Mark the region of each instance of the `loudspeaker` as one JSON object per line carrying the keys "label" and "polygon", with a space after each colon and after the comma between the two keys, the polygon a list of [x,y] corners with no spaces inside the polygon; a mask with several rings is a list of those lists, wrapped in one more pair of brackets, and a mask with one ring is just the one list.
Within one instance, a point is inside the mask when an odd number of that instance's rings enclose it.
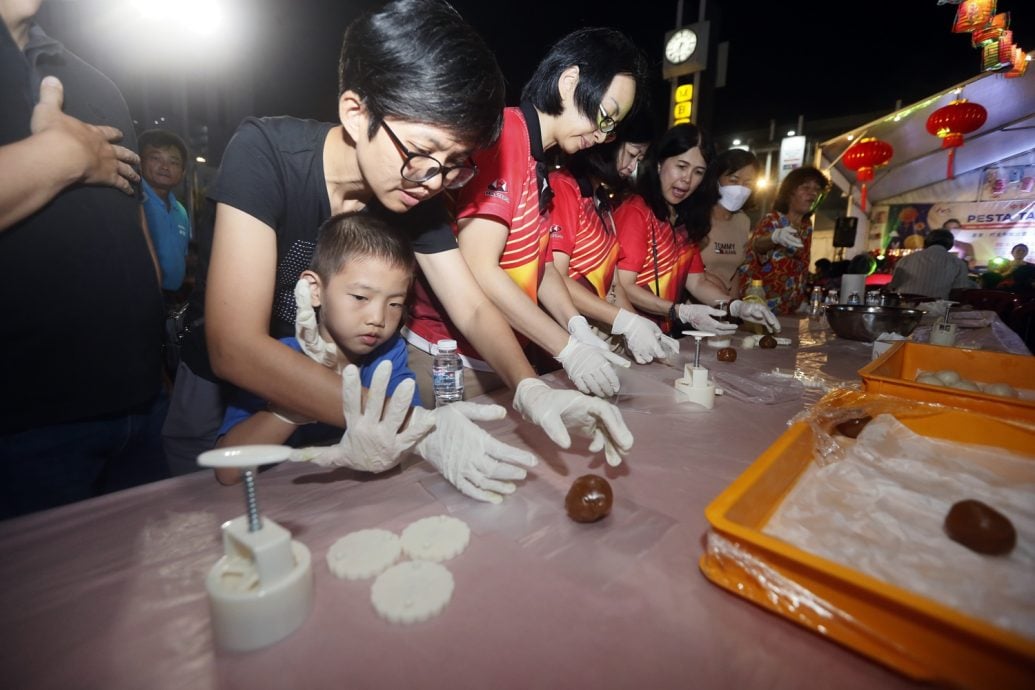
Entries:
{"label": "loudspeaker", "polygon": [[858,217],[838,217],[835,222],[835,226],[833,240],[833,247],[851,247],[855,245],[858,221]]}

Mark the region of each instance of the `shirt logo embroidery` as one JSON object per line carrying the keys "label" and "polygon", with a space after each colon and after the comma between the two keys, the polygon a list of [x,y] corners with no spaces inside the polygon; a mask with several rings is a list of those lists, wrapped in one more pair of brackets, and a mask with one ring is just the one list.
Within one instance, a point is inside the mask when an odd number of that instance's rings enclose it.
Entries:
{"label": "shirt logo embroidery", "polygon": [[550,234],[558,234],[562,232],[562,230],[561,226],[557,224],[554,224],[550,226],[549,230]]}
{"label": "shirt logo embroidery", "polygon": [[509,201],[508,186],[506,181],[502,179],[497,179],[489,184],[486,190],[485,194],[505,201]]}
{"label": "shirt logo embroidery", "polygon": [[736,245],[732,242],[716,242],[713,246],[716,254],[725,255],[731,255],[736,254]]}

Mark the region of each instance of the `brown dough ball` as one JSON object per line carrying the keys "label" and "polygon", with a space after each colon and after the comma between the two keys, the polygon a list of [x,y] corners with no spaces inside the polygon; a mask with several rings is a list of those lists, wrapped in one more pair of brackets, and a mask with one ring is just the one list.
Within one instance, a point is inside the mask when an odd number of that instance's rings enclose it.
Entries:
{"label": "brown dough ball", "polygon": [[944,530],[951,539],[978,553],[989,555],[1004,555],[1012,551],[1016,543],[1016,530],[1008,518],[989,506],[977,500],[968,499],[955,503],[951,508],[944,521]]}
{"label": "brown dough ball", "polygon": [[777,347],[777,342],[774,336],[770,334],[766,334],[759,340],[758,345],[760,348],[767,349],[772,349]]}
{"label": "brown dough ball", "polygon": [[737,358],[737,352],[735,348],[729,347],[718,349],[717,354],[717,360],[724,362],[735,362]]}
{"label": "brown dough ball", "polygon": [[596,475],[589,474],[579,477],[574,481],[565,498],[565,506],[568,516],[576,522],[587,523],[596,521],[606,516],[610,513],[613,501],[613,494],[611,486],[606,479]]}
{"label": "brown dough ball", "polygon": [[867,415],[861,417],[850,419],[842,422],[836,425],[837,432],[844,436],[855,439],[866,425],[871,421],[872,417]]}

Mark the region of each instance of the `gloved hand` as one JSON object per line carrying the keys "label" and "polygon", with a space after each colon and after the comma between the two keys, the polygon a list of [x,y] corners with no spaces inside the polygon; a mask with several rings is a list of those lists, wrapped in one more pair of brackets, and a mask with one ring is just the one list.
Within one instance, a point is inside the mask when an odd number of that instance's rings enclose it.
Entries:
{"label": "gloved hand", "polygon": [[607,351],[611,350],[609,344],[595,334],[584,316],[580,315],[576,315],[570,319],[567,326],[569,334],[581,343]]}
{"label": "gloved hand", "polygon": [[677,316],[681,321],[690,325],[695,329],[714,333],[718,335],[730,335],[737,330],[736,324],[719,321],[712,317],[725,317],[726,311],[704,305],[686,304],[676,304],[676,310]]}
{"label": "gloved hand", "polygon": [[791,226],[779,227],[771,233],[771,239],[774,243],[779,244],[794,250],[802,248],[804,244],[800,238],[798,229]]}
{"label": "gloved hand", "polygon": [[315,310],[312,305],[311,284],[303,278],[297,282],[294,291],[296,307],[295,333],[304,353],[316,362],[333,369],[339,374],[348,362],[333,341],[324,340],[319,331]]}
{"label": "gloved hand", "polygon": [[614,321],[611,330],[613,334],[624,335],[627,346],[638,364],[646,364],[656,359],[665,357],[665,351],[660,339],[665,337],[658,326],[650,320],[621,308]]}
{"label": "gloved hand", "polygon": [[613,366],[615,364],[625,367],[631,366],[627,360],[607,350],[602,350],[584,343],[571,336],[566,346],[555,358],[562,366],[569,377],[582,392],[608,398],[618,392],[620,383]]}
{"label": "gloved hand", "polygon": [[404,380],[397,386],[389,403],[385,406],[386,393],[392,370],[391,360],[384,360],[376,367],[368,392],[365,409],[361,402],[361,382],[358,368],[351,364],[344,368],[342,377],[343,408],[347,429],[340,442],[333,446],[319,446],[293,450],[290,456],[291,461],[308,461],[323,466],[342,466],[362,471],[381,472],[398,464],[401,455],[426,435],[435,425],[435,417],[427,415],[415,415],[405,429],[402,429],[413,398],[415,383],[412,379]]}
{"label": "gloved hand", "polygon": [[661,334],[659,338],[659,341],[665,353],[661,359],[666,359],[678,355],[680,348],[678,340],[668,336]]}
{"label": "gloved hand", "polygon": [[562,448],[569,448],[571,444],[570,430],[580,435],[592,439],[588,449],[594,453],[603,450],[608,465],[618,466],[632,447],[634,440],[617,407],[607,402],[570,390],[553,389],[539,379],[526,378],[519,383],[515,392],[513,407],[527,420],[540,426],[551,439]]}
{"label": "gloved hand", "polygon": [[462,493],[478,500],[494,503],[502,502],[503,494],[514,493],[515,487],[509,480],[523,480],[527,473],[525,468],[533,467],[538,463],[534,455],[496,440],[473,421],[502,419],[506,414],[506,409],[498,405],[487,405],[468,402],[454,402],[431,411],[415,407],[414,415],[429,415],[435,418],[435,429],[416,444],[415,451],[430,463]]}
{"label": "gloved hand", "polygon": [[734,317],[738,317],[744,320],[765,325],[771,332],[780,333],[781,327],[776,317],[765,305],[755,302],[746,302],[742,300],[734,300],[730,305],[730,315]]}

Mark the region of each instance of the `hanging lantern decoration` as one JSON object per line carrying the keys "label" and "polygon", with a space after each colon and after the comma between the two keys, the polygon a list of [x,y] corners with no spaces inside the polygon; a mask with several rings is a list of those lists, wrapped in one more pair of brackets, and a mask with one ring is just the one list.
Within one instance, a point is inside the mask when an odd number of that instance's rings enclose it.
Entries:
{"label": "hanging lantern decoration", "polygon": [[868,137],[860,140],[851,146],[843,156],[842,161],[847,168],[857,172],[857,180],[861,185],[860,207],[865,213],[867,205],[867,182],[874,180],[874,169],[888,163],[893,155],[893,148],[889,143],[873,137]]}
{"label": "hanging lantern decoration", "polygon": [[933,112],[929,117],[926,124],[926,128],[929,133],[942,139],[942,148],[950,148],[947,166],[947,179],[954,179],[954,163],[955,149],[963,145],[965,135],[978,130],[985,122],[987,118],[987,110],[979,104],[969,102],[965,99],[957,99]]}

